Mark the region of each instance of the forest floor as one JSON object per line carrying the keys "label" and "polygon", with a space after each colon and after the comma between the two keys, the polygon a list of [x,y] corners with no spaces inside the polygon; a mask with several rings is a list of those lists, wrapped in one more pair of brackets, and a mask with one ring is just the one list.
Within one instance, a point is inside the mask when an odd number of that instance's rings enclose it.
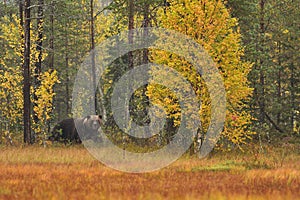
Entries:
{"label": "forest floor", "polygon": [[83,146],[55,147],[44,148],[35,146],[33,147],[0,147],[0,199],[109,199],[209,199],[221,200],[226,199],[270,199],[274,200],[281,199],[300,199],[300,152],[287,148],[268,148],[264,153],[260,154],[253,150],[245,152],[215,153],[208,158],[200,160],[194,156],[186,155],[167,167],[156,172],[137,174],[124,173],[109,168],[93,158]]}

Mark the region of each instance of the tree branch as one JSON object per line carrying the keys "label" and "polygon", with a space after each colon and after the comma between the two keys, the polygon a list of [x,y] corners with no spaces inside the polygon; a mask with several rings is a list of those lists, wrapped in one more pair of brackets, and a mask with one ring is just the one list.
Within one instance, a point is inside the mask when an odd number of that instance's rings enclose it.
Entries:
{"label": "tree branch", "polygon": [[271,118],[264,110],[264,114],[269,122],[274,126],[276,130],[277,130],[281,133],[285,133],[284,132]]}

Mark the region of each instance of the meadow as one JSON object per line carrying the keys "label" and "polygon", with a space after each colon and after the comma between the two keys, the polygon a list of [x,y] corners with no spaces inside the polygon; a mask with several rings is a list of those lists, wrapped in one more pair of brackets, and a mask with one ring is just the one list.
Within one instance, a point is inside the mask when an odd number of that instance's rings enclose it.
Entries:
{"label": "meadow", "polygon": [[200,160],[195,156],[185,155],[168,167],[155,172],[138,174],[123,173],[109,168],[102,164],[91,156],[84,147],[79,145],[67,147],[50,147],[44,148],[39,146],[25,147],[0,147],[0,199],[109,199],[214,199],[218,200],[229,199],[270,199],[274,200],[281,199],[300,199],[300,156],[299,149],[292,147],[268,148],[262,153],[256,148],[242,152],[223,152],[213,153],[207,158]]}

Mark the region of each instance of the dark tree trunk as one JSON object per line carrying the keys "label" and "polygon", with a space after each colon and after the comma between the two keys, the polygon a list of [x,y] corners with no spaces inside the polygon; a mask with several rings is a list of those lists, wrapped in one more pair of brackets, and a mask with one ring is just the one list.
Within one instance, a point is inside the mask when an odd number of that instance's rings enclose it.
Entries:
{"label": "dark tree trunk", "polygon": [[65,86],[66,96],[65,105],[66,103],[65,109],[66,107],[66,111],[67,117],[70,113],[70,101],[69,103],[70,97],[69,87],[70,81],[69,64],[69,37],[68,28],[67,28],[69,23],[67,21],[65,24],[65,67],[66,79]]}
{"label": "dark tree trunk", "polygon": [[[151,120],[149,115],[150,101],[147,95],[146,96],[147,91],[148,83],[144,88],[143,90],[142,99],[145,103],[142,103],[143,107],[143,116],[140,117],[147,120],[145,122],[148,126],[151,122]],[[146,1],[145,2],[143,13],[143,28],[144,28],[143,32],[143,36],[144,38],[148,38],[149,34],[148,29],[150,26],[150,19],[149,15],[150,9],[149,3],[150,2]],[[146,47],[146,49],[143,49],[142,60],[142,64],[148,64],[149,62],[149,51]],[[147,73],[147,78],[149,81],[149,75],[148,71],[143,73]],[[150,130],[151,132],[154,130]],[[147,131],[146,129],[145,132]]]}
{"label": "dark tree trunk", "polygon": [[[129,45],[132,44],[133,44],[133,36],[134,38],[133,32],[129,31],[134,29],[134,0],[128,0],[128,31],[129,29],[128,39]],[[128,69],[132,69],[134,66],[133,52],[129,52],[128,55]]]}
{"label": "dark tree trunk", "polygon": [[[96,113],[98,113],[97,96],[96,87],[97,89],[96,81],[96,77],[95,60],[95,38],[94,21],[94,1],[92,0],[90,0],[90,19],[91,17],[90,25],[91,43],[91,50],[92,56],[91,54],[92,74],[92,87],[93,91],[92,100],[92,107],[94,107]],[[93,108],[92,109],[93,111]]]}
{"label": "dark tree trunk", "polygon": [[[264,66],[263,68],[264,63],[263,58],[260,58],[260,60],[259,65],[260,63],[259,81],[260,87],[259,98],[258,102],[259,102],[260,115],[259,119],[261,124],[264,123],[265,113],[265,83]],[[260,35],[261,43],[260,52],[262,56],[264,54],[263,50],[264,46],[264,42],[265,26],[265,0],[260,0],[259,4],[260,6]]]}
{"label": "dark tree trunk", "polygon": [[291,93],[291,121],[290,119],[291,130],[293,131],[295,120],[296,103],[296,99],[295,90],[296,90],[295,83],[296,82],[295,79],[295,75],[296,71],[295,73],[294,63],[291,63],[290,67],[291,75],[290,79]]}
{"label": "dark tree trunk", "polygon": [[[42,68],[42,54],[43,36],[43,12],[44,0],[39,0],[38,3],[38,11],[37,28],[38,32],[37,47],[36,49],[38,53],[38,61],[36,63],[35,74],[35,78],[37,78],[38,78],[41,72]],[[35,80],[38,81],[37,79]]]}
{"label": "dark tree trunk", "polygon": [[[43,51],[42,53],[43,37],[43,12],[44,0],[39,0],[38,2],[38,6],[37,25],[37,33],[38,31],[37,45],[36,49],[38,53],[38,59],[36,63],[35,62],[34,77],[34,86],[35,90],[39,87],[40,87],[41,82],[40,81],[40,77],[42,69],[42,59]],[[34,122],[37,124],[39,120],[35,112],[34,114]],[[34,100],[37,100],[37,97],[34,93]],[[35,102],[34,105],[36,105]]]}
{"label": "dark tree trunk", "polygon": [[49,67],[50,69],[54,69],[54,3],[52,0],[50,7],[50,34],[49,45],[50,49],[49,58]]}
{"label": "dark tree trunk", "polygon": [[69,101],[70,97],[69,86],[70,82],[69,67],[69,62],[68,45],[69,45],[68,38],[68,34],[66,37],[66,44],[65,42],[66,50],[65,60],[66,70],[66,86],[65,84],[66,88],[66,112],[68,116],[70,112],[70,105]]}
{"label": "dark tree trunk", "polygon": [[[144,38],[147,38],[148,36],[148,29],[146,28],[150,27],[149,9],[149,3],[147,2],[145,2],[144,13],[143,28],[144,26]],[[148,64],[149,60],[149,51],[148,49],[144,49],[143,52],[143,64]]]}
{"label": "dark tree trunk", "polygon": [[[282,72],[281,74],[282,69],[282,65],[280,56],[281,52],[281,44],[282,43],[278,42],[278,65],[279,67],[277,75],[277,100],[278,98],[277,103],[280,104],[281,104],[282,92],[282,83],[280,82],[282,82],[281,78],[282,80]],[[277,124],[280,125],[281,121],[281,110],[278,110],[277,113]]]}
{"label": "dark tree trunk", "polygon": [[[129,29],[128,36],[128,45],[134,44],[133,43],[134,36],[132,31],[130,31],[134,29],[134,0],[127,0],[128,12],[128,31]],[[127,69],[124,69],[128,71],[128,70],[133,69],[134,65],[133,51],[132,53],[131,51],[127,53],[128,58]],[[122,139],[123,147],[123,157],[125,158],[126,140],[126,135],[123,135]],[[130,118],[129,114],[126,114],[125,119],[126,122],[129,122],[129,118]],[[124,92],[128,94],[129,88],[126,88]],[[130,99],[126,99],[128,100],[125,100],[125,104],[126,104],[129,103]],[[127,87],[129,84],[130,83],[127,83]],[[125,106],[127,105],[123,105]],[[131,109],[130,107],[129,109]]]}
{"label": "dark tree trunk", "polygon": [[24,50],[24,54],[23,75],[23,88],[24,108],[23,118],[24,126],[24,143],[31,144],[31,128],[30,117],[31,111],[30,90],[30,4],[31,4],[30,0],[25,0],[25,12],[24,35],[25,43]]}
{"label": "dark tree trunk", "polygon": [[[24,23],[24,16],[23,18],[24,14],[24,7],[23,0],[19,0],[19,15],[20,21],[20,25],[23,29]],[[24,37],[23,34],[22,37]]]}

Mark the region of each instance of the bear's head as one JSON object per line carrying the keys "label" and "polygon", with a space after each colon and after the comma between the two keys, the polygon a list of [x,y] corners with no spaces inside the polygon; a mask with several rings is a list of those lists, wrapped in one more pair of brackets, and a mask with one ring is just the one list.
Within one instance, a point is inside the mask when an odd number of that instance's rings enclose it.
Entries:
{"label": "bear's head", "polygon": [[85,128],[86,129],[90,131],[97,131],[100,127],[102,123],[102,116],[100,115],[90,115],[86,117],[85,117],[83,121],[83,125]]}

